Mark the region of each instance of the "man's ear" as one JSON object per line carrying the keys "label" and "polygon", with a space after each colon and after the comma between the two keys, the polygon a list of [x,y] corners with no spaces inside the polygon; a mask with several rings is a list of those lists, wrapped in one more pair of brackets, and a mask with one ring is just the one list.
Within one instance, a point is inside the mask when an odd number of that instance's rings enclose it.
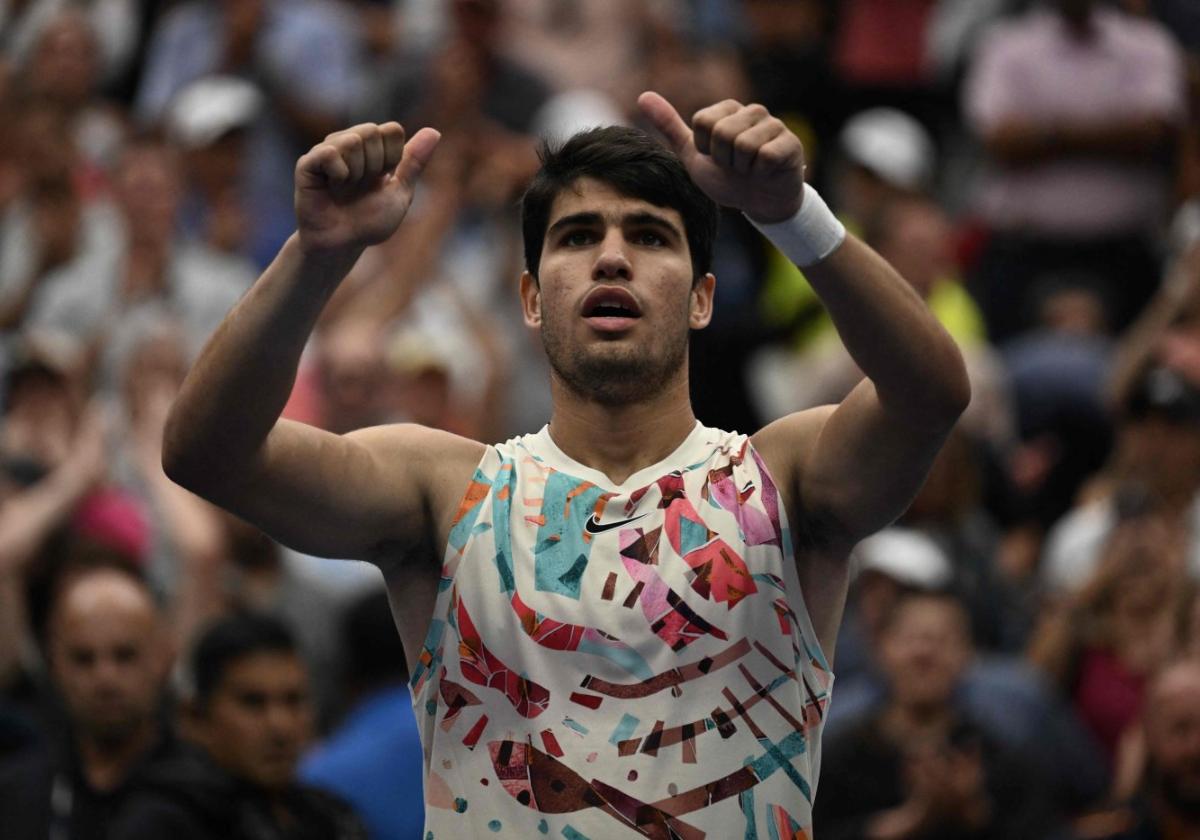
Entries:
{"label": "man's ear", "polygon": [[542,319],[540,304],[540,287],[536,278],[530,272],[524,271],[520,279],[520,294],[525,324],[531,327],[540,328]]}
{"label": "man's ear", "polygon": [[693,285],[690,297],[689,325],[691,329],[701,329],[707,326],[712,319],[716,278],[712,273],[708,273]]}

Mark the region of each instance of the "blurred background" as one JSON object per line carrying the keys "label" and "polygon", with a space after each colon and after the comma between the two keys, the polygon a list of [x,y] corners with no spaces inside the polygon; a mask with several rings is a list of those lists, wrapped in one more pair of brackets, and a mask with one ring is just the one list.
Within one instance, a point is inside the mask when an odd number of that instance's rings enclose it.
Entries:
{"label": "blurred background", "polygon": [[[0,2],[0,815],[21,810],[30,767],[75,767],[92,793],[112,792],[88,770],[100,715],[119,718],[128,731],[172,721],[189,696],[188,653],[213,620],[243,612],[271,614],[290,630],[309,679],[312,720],[296,731],[295,773],[352,800],[375,837],[420,837],[420,758],[398,644],[394,673],[361,653],[389,644],[376,569],[298,555],[170,483],[159,466],[162,425],[178,385],[203,342],[291,233],[294,161],[329,132],[357,122],[391,120],[444,133],[409,217],[393,239],[368,251],[332,300],[305,353],[286,416],[338,432],[389,422],[421,422],[491,443],[540,428],[549,418],[548,370],[537,338],[522,325],[516,289],[522,262],[516,202],[537,165],[534,141],[605,123],[638,124],[635,95],[654,88],[686,115],[723,98],[762,102],[803,138],[813,182],[844,222],[894,264],[962,346],[974,399],[909,513],[892,529],[862,544],[835,664],[838,686],[827,729],[816,826],[823,837],[1117,837],[1166,821],[1200,836],[1200,677],[1200,507],[1200,2],[1180,0],[7,0]],[[691,343],[695,412],[704,423],[750,433],[784,413],[842,399],[860,376],[803,276],[735,213],[724,211],[715,258],[717,316]],[[115,569],[151,597],[163,654],[142,652],[98,676],[103,632],[80,618],[92,660],[65,644],[82,580]],[[391,790],[344,783],[336,746],[378,696],[395,735]],[[110,616],[128,636],[133,619]]]}

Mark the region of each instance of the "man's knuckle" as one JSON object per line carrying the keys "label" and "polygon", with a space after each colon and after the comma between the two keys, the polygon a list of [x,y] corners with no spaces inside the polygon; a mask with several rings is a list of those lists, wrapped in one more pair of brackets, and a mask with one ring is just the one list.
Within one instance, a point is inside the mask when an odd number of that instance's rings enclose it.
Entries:
{"label": "man's knuckle", "polygon": [[734,142],[735,151],[740,154],[747,155],[753,154],[758,150],[760,143],[754,138],[741,135]]}

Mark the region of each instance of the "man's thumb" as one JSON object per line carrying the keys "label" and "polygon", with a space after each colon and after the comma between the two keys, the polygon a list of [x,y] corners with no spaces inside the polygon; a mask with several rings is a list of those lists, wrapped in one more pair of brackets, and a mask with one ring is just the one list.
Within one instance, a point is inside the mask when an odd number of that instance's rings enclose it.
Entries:
{"label": "man's thumb", "polygon": [[692,141],[693,135],[687,124],[672,105],[657,92],[648,91],[641,94],[637,101],[642,112],[666,138],[677,154],[681,154]]}
{"label": "man's thumb", "polygon": [[440,133],[434,129],[426,127],[421,129],[407,141],[404,148],[402,158],[395,171],[395,176],[397,180],[410,187],[414,186],[418,177],[432,157],[441,137]]}

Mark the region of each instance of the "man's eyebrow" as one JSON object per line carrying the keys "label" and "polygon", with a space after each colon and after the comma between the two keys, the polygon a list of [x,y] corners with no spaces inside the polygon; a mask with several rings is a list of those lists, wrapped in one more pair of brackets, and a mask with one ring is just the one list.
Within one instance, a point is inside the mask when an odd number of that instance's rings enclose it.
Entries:
{"label": "man's eyebrow", "polygon": [[549,226],[547,230],[547,235],[552,234],[564,228],[576,225],[596,225],[602,223],[602,218],[600,214],[596,212],[585,211],[568,215],[559,219]]}
{"label": "man's eyebrow", "polygon": [[[641,211],[623,216],[621,221],[623,226],[642,226],[649,225],[661,228],[677,237],[681,237],[682,233],[677,226],[668,219],[660,215],[646,211]],[[551,235],[564,228],[579,225],[599,225],[603,223],[603,218],[601,214],[593,211],[583,211],[562,217],[551,224],[547,230],[547,235]]]}
{"label": "man's eyebrow", "polygon": [[682,234],[678,227],[668,219],[660,215],[644,211],[624,216],[623,223],[627,225],[638,226],[643,226],[648,225],[658,227],[666,230],[678,238],[681,238]]}

